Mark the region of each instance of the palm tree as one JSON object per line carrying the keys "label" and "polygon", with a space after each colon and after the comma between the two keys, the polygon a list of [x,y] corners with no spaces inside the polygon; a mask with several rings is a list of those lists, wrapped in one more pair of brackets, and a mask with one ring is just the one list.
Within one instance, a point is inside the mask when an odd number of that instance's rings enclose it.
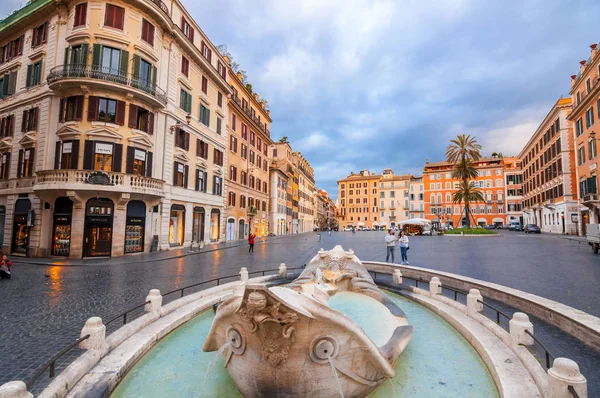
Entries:
{"label": "palm tree", "polygon": [[482,192],[476,187],[474,183],[467,180],[463,180],[459,186],[458,190],[453,194],[453,204],[457,204],[464,203],[464,209],[467,227],[469,229],[472,215],[470,213],[470,203],[477,202],[482,202],[485,200]]}
{"label": "palm tree", "polygon": [[[478,144],[475,138],[467,134],[459,134],[456,138],[451,140],[446,150],[447,161],[455,165],[452,175],[455,178],[462,180],[459,190],[456,194],[462,191],[469,191],[471,185],[468,180],[478,177],[478,172],[473,163],[481,158],[481,145]],[[469,200],[467,196],[465,200],[462,195],[461,198],[457,203],[464,202],[464,210],[466,218],[466,226],[470,228],[469,207]]]}

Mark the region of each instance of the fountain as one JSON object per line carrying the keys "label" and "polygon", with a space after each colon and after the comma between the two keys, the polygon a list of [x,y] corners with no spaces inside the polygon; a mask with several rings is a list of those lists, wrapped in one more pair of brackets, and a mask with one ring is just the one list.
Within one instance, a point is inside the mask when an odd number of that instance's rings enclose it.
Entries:
{"label": "fountain", "polygon": [[[234,290],[234,295],[219,305],[213,324],[203,347],[204,351],[222,351],[225,366],[242,395],[256,397],[287,396],[326,396],[365,397],[395,375],[394,366],[411,339],[413,330],[404,313],[387,295],[381,292],[359,260],[352,251],[344,251],[340,245],[329,251],[320,250],[297,279],[285,287],[271,287],[241,284]],[[383,316],[385,321],[380,323],[376,335],[369,336],[353,319],[328,305],[329,298],[336,295],[364,295]]]}

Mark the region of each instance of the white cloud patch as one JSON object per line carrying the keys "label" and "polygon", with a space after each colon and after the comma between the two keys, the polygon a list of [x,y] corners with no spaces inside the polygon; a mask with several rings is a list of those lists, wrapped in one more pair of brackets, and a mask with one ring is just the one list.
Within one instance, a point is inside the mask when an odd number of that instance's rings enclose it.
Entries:
{"label": "white cloud patch", "polygon": [[308,152],[318,150],[332,150],[333,141],[330,137],[319,132],[315,132],[304,138],[299,139],[294,146],[294,150],[299,150],[303,152]]}

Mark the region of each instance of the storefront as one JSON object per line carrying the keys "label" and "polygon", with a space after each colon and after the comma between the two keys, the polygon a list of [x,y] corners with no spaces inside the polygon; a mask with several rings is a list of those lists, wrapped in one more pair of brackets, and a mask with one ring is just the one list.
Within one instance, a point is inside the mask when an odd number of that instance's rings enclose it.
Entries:
{"label": "storefront", "polygon": [[228,241],[232,241],[236,239],[235,236],[236,236],[235,231],[235,219],[233,218],[229,218],[227,219],[226,240]]}
{"label": "storefront", "polygon": [[70,253],[71,231],[71,224],[73,203],[68,197],[60,197],[55,200],[53,219],[52,251],[51,252],[53,256],[58,256],[69,257]]}
{"label": "storefront", "polygon": [[220,231],[220,210],[218,209],[212,209],[211,211],[210,228],[210,240],[214,242],[218,242],[219,241]]}
{"label": "storefront", "polygon": [[144,202],[140,201],[130,201],[127,206],[127,213],[125,235],[125,253],[137,253],[145,251],[144,250],[145,220],[146,214],[146,207]]}
{"label": "storefront", "polygon": [[86,209],[84,233],[84,244],[83,257],[98,257],[111,256],[113,227],[113,222],[114,204],[110,199],[100,198],[95,198],[88,201],[86,205]]}
{"label": "storefront", "polygon": [[15,203],[13,226],[12,246],[11,253],[26,255],[28,254],[29,234],[30,227],[33,226],[33,213],[31,210],[31,203],[29,199],[18,199]]}
{"label": "storefront", "polygon": [[170,246],[182,246],[184,242],[185,226],[185,206],[180,204],[173,204],[171,207],[170,217],[169,236],[169,242]]}
{"label": "storefront", "polygon": [[199,243],[204,241],[205,212],[204,208],[200,207],[194,207],[192,239],[194,243]]}

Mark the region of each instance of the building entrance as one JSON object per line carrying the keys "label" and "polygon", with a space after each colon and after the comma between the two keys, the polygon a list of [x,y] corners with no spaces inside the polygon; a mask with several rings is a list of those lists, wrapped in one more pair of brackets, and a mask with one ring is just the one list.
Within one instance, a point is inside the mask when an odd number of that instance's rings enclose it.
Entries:
{"label": "building entrance", "polygon": [[109,199],[91,199],[87,202],[84,232],[84,256],[89,257],[98,257],[111,256],[113,224],[113,211],[114,207],[113,202]]}

